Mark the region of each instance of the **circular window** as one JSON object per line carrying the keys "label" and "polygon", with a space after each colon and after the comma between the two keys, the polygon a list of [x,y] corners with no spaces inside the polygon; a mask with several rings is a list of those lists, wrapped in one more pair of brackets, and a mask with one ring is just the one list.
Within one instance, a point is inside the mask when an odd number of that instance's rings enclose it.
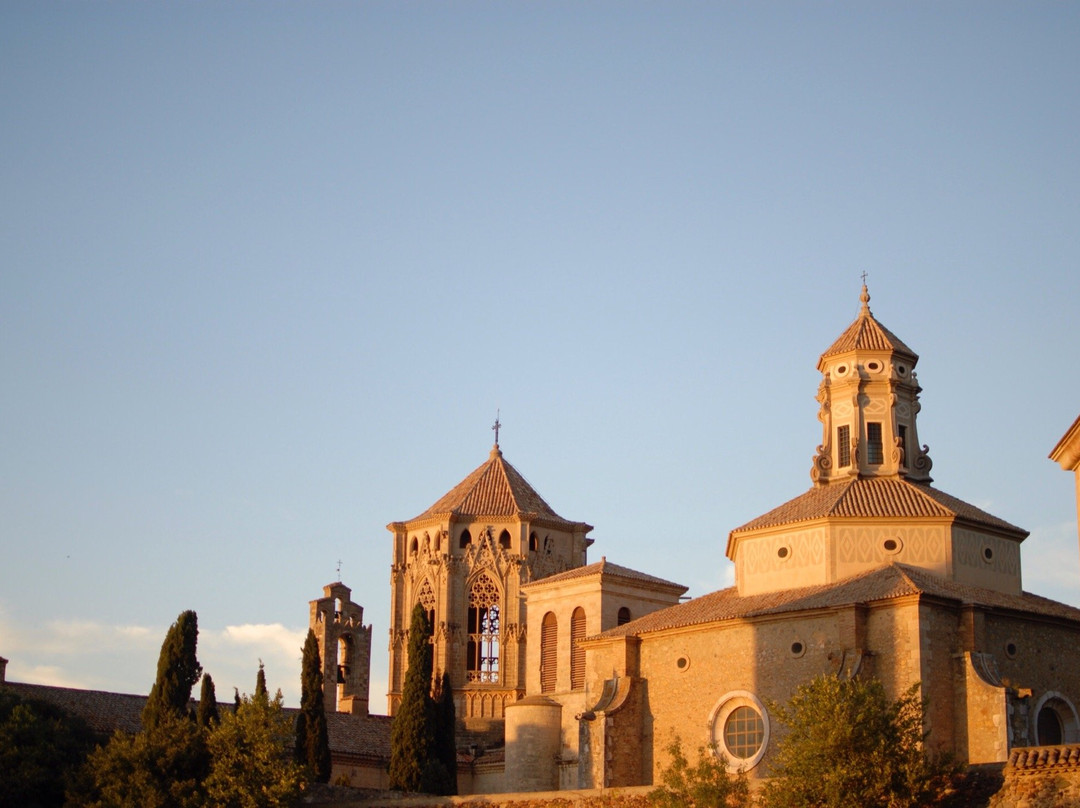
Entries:
{"label": "circular window", "polygon": [[1015,643],[1010,641],[1006,643],[1005,648],[1005,653],[1008,658],[1015,658],[1018,649]]}
{"label": "circular window", "polygon": [[781,559],[787,559],[790,555],[790,548],[786,546],[782,546],[777,549],[777,556]]}
{"label": "circular window", "polygon": [[982,554],[985,562],[991,562],[994,556],[994,552],[992,548],[988,546],[983,548]]}
{"label": "circular window", "polygon": [[684,671],[688,669],[690,665],[690,659],[686,656],[679,656],[676,661],[676,666],[679,671]]}
{"label": "circular window", "polygon": [[880,364],[877,362],[869,362],[867,368],[872,371],[876,371],[880,369]]}
{"label": "circular window", "polygon": [[902,376],[906,374],[906,370],[905,366],[901,366],[903,365],[897,367],[898,374]]}
{"label": "circular window", "polygon": [[843,376],[847,371],[847,365],[841,365],[837,367],[837,375]]}
{"label": "circular window", "polygon": [[886,553],[893,554],[898,553],[902,548],[902,541],[898,538],[888,538],[883,541],[882,545],[883,549]]}
{"label": "circular window", "polygon": [[804,644],[800,641],[796,641],[791,644],[790,649],[791,656],[797,658],[803,656],[806,649]]}
{"label": "circular window", "polygon": [[711,736],[718,751],[725,755],[729,771],[748,770],[759,763],[767,748],[769,737],[769,724],[766,711],[756,696],[746,691],[732,691],[721,698],[710,714],[709,724]]}

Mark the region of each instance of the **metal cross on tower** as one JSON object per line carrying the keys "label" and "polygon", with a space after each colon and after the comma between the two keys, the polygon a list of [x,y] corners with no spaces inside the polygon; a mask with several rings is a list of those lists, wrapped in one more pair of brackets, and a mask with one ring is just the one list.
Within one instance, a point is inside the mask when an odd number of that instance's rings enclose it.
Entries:
{"label": "metal cross on tower", "polygon": [[495,445],[498,446],[499,442],[499,431],[501,427],[499,416],[500,411],[497,408],[497,415],[494,424],[491,428],[495,434]]}

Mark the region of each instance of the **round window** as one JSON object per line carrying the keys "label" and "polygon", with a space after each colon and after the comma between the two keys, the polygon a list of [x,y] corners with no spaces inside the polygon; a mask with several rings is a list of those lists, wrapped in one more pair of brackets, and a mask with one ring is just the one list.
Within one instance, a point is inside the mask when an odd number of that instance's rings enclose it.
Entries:
{"label": "round window", "polygon": [[684,671],[688,669],[690,664],[690,659],[686,656],[679,656],[676,661],[676,666],[679,671]]}
{"label": "round window", "polygon": [[796,641],[791,644],[790,649],[791,656],[797,658],[802,656],[805,652],[805,645],[800,641]]}
{"label": "round window", "polygon": [[730,771],[747,770],[759,763],[767,748],[769,737],[769,723],[766,711],[757,697],[747,691],[732,691],[721,698],[711,713],[709,723],[711,736],[718,752],[723,753]]}
{"label": "round window", "polygon": [[780,546],[777,551],[777,556],[781,559],[785,559],[789,557],[790,553],[790,548],[786,546]]}
{"label": "round window", "polygon": [[882,546],[885,552],[891,554],[898,553],[902,547],[902,542],[897,538],[888,538],[883,541]]}
{"label": "round window", "polygon": [[992,562],[994,557],[994,552],[992,548],[988,546],[983,548],[983,557],[986,562]]}
{"label": "round window", "polygon": [[869,362],[868,365],[868,369],[872,371],[877,371],[880,367],[879,363],[875,362]]}

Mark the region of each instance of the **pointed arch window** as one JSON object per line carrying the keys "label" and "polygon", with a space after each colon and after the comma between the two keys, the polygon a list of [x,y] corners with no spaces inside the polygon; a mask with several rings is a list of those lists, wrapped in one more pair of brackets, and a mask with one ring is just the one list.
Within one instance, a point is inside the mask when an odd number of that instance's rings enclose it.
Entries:
{"label": "pointed arch window", "polygon": [[467,682],[499,683],[500,634],[499,589],[493,580],[486,574],[482,574],[473,582],[469,592],[467,657],[466,664]]}
{"label": "pointed arch window", "polygon": [[556,686],[557,678],[557,620],[553,612],[547,612],[544,616],[541,627],[541,665],[540,669],[541,693],[553,692]]}
{"label": "pointed arch window", "polygon": [[434,634],[435,622],[436,597],[431,584],[429,580],[425,578],[423,583],[420,588],[417,599],[426,611],[430,630],[432,635]]}
{"label": "pointed arch window", "polygon": [[623,606],[618,610],[617,617],[617,625],[620,626],[624,625],[630,622],[632,618],[631,612],[628,607]]}
{"label": "pointed arch window", "polygon": [[511,536],[508,530],[502,530],[499,536],[499,546],[503,549],[509,550],[511,547]]}
{"label": "pointed arch window", "polygon": [[586,615],[583,608],[578,607],[572,612],[571,623],[571,659],[570,663],[571,685],[571,690],[578,690],[584,688],[585,674],[585,650],[581,643],[586,634]]}

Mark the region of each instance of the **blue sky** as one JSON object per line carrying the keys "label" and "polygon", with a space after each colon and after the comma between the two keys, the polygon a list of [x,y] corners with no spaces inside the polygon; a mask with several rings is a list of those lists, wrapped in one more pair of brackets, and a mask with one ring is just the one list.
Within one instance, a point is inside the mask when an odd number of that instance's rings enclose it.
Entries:
{"label": "blue sky", "polygon": [[856,316],[861,272],[867,272],[874,314],[921,356],[920,438],[930,446],[936,486],[1032,531],[1023,551],[1025,589],[1080,605],[1074,481],[1046,456],[1079,412],[1077,305],[1080,300],[1080,6],[1063,3],[6,3],[0,6],[0,494],[0,649],[11,679],[146,693],[166,628],[184,608],[200,614],[200,658],[222,693],[251,690],[260,657],[271,683],[296,704],[308,602],[340,573],[374,627],[372,708],[385,709],[391,521],[413,518],[487,458],[498,408],[503,452],[563,517],[595,524],[593,554],[681,582],[697,595],[731,584],[724,548],[728,531],[805,490],[818,442],[816,358]]}

